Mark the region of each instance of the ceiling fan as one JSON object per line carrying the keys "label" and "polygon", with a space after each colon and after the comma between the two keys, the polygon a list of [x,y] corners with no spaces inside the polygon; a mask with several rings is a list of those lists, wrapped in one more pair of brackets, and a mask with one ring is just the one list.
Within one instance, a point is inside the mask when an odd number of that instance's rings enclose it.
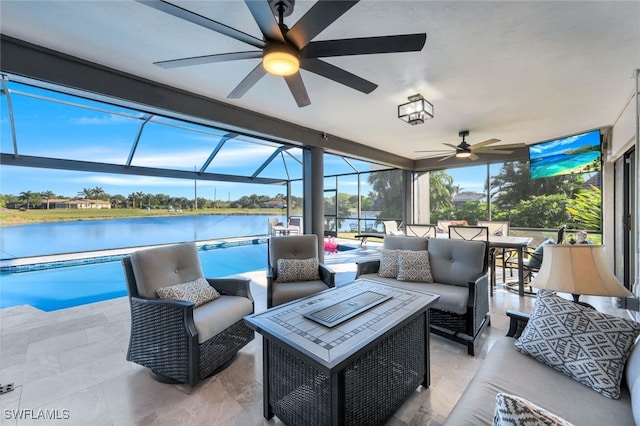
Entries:
{"label": "ceiling fan", "polygon": [[[510,154],[514,152],[510,150],[500,149],[508,146],[503,146],[496,148],[487,146],[501,141],[498,139],[491,139],[471,145],[464,140],[469,134],[469,130],[463,130],[459,132],[459,136],[462,137],[462,141],[458,146],[447,143],[442,144],[454,148],[454,153],[449,150],[421,150],[415,151],[416,153],[423,152],[446,152],[443,157],[439,161],[443,161],[452,157],[461,158],[469,158],[474,161],[479,158],[477,154],[483,153],[500,154]],[[508,148],[514,148],[521,145],[509,145]],[[436,157],[443,155],[441,154],[433,156]]]}
{"label": "ceiling fan", "polygon": [[284,23],[283,18],[289,16],[293,11],[295,0],[244,0],[262,33],[262,38],[258,38],[183,8],[162,0],[135,0],[142,4],[246,43],[260,50],[225,53],[160,61],[153,63],[164,68],[171,68],[237,60],[262,58],[261,62],[239,83],[227,97],[232,98],[240,98],[267,73],[283,76],[298,106],[302,107],[311,104],[299,70],[301,68],[367,94],[376,89],[378,85],[320,59],[326,57],[417,51],[421,51],[426,41],[426,33],[316,41],[310,41],[356,4],[358,0],[319,1],[312,6],[303,17],[290,28]]}

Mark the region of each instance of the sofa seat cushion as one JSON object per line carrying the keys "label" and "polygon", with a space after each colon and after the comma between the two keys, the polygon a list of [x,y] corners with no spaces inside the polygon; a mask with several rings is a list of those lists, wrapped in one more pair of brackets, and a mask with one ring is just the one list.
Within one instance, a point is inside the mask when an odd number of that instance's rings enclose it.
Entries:
{"label": "sofa seat cushion", "polygon": [[499,339],[490,350],[477,373],[447,419],[445,425],[491,425],[494,414],[496,395],[501,392],[522,397],[575,425],[635,425],[632,413],[630,394],[626,386],[622,387],[620,398],[616,400],[607,398],[565,375],[561,372],[515,350],[513,338],[504,337]]}
{"label": "sofa seat cushion", "polygon": [[448,284],[400,281],[390,278],[381,277],[377,274],[362,274],[359,278],[372,280],[412,290],[425,292],[440,295],[440,298],[432,308],[461,315],[467,313],[468,294],[469,290],[465,287],[450,285]]}
{"label": "sofa seat cushion", "polygon": [[251,302],[248,298],[235,296],[229,296],[223,295],[211,302],[202,305],[194,309],[193,314],[196,331],[198,332],[198,342],[202,344],[213,337],[253,312],[253,306]]}
{"label": "sofa seat cushion", "polygon": [[279,305],[328,289],[328,285],[321,280],[313,280],[311,281],[306,281],[282,283],[274,282],[272,285],[272,305],[275,306]]}

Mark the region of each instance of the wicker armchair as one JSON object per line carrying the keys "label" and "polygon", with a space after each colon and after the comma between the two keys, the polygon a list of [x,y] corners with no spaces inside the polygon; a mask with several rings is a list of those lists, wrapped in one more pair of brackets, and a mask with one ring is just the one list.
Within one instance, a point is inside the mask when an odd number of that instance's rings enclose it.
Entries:
{"label": "wicker armchair", "polygon": [[196,246],[192,242],[137,251],[122,259],[131,308],[131,332],[127,360],[149,368],[159,381],[167,383],[183,383],[193,386],[203,379],[225,368],[239,350],[254,338],[254,332],[244,324],[243,317],[254,312],[254,304],[250,291],[250,280],[233,278],[207,279],[208,283],[220,293],[220,297],[196,307],[193,302],[178,300],[159,299],[156,295],[157,289],[191,281],[203,276]]}
{"label": "wicker armchair", "polygon": [[274,237],[269,240],[267,280],[267,309],[275,306],[328,289],[335,286],[335,272],[322,263],[318,263],[318,274],[320,279],[288,282],[278,282],[278,259],[296,259],[300,260],[314,258],[318,258],[318,240],[315,234],[294,236]]}

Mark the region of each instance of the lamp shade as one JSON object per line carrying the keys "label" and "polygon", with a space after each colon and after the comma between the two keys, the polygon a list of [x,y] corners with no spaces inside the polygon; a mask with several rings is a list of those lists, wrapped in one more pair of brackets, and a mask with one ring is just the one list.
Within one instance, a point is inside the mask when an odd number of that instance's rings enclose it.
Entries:
{"label": "lamp shade", "polygon": [[576,295],[588,295],[617,297],[632,296],[631,292],[624,287],[610,270],[606,262],[603,245],[580,244],[572,245],[560,245],[548,244],[544,246],[542,265],[531,285],[536,288],[569,293]]}

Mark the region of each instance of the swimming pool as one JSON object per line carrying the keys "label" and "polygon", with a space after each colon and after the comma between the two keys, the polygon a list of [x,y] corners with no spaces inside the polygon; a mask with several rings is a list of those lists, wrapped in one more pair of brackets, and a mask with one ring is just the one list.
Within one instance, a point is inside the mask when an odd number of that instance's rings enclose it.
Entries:
{"label": "swimming pool", "polygon": [[[77,266],[64,267],[39,271],[4,274],[0,275],[0,308],[22,305],[31,305],[46,312],[94,302],[125,296],[127,292],[122,267],[120,261]],[[265,269],[267,264],[267,243],[254,243],[224,247],[204,246],[199,252],[203,271],[206,277],[212,278]]]}

